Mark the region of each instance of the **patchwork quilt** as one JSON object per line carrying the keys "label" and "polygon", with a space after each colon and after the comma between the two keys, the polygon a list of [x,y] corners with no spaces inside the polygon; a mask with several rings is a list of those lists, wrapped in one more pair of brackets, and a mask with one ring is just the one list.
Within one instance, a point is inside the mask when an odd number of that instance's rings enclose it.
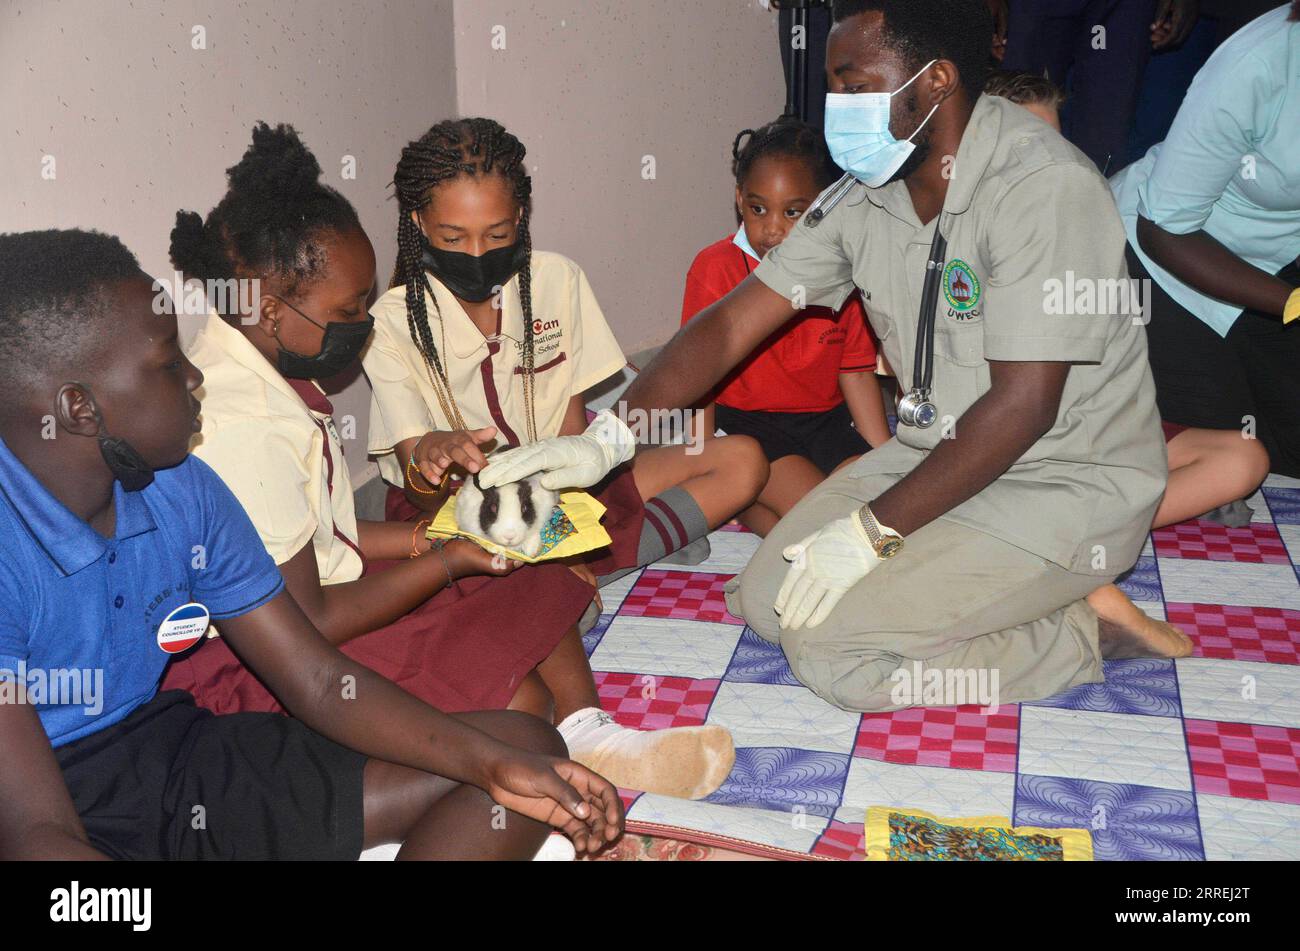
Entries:
{"label": "patchwork quilt", "polygon": [[1148,613],[1178,623],[1196,642],[1195,657],[1176,661],[1146,660],[1107,662],[1105,684],[1083,686],[1035,703],[1005,705],[990,713],[977,706],[916,708],[889,714],[848,714],[823,701],[796,682],[781,652],[727,613],[721,589],[744,566],[759,543],[750,533],[726,530],[712,534],[712,557],[696,567],[656,564],[601,590],[606,613],[585,640],[605,708],[625,725],[644,729],[718,722],[731,730],[737,745],[736,767],[720,791],[698,802],[625,792],[630,829],[785,858],[863,859],[866,809],[885,806],[951,817],[1002,816],[1017,826],[1089,829],[1097,860],[1300,859],[1300,481],[1275,476],[1253,497],[1254,523],[1240,530],[1198,520],[1155,532],[1121,587]]}

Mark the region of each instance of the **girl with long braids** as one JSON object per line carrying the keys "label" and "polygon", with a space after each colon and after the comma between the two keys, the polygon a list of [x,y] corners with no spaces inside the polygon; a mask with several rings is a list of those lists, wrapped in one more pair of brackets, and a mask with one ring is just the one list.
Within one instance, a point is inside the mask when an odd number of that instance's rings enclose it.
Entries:
{"label": "girl with long braids", "polygon": [[[389,516],[435,510],[442,502],[449,468],[474,474],[487,464],[486,451],[582,432],[587,425],[583,393],[621,370],[626,363],[581,268],[563,256],[533,249],[531,230],[531,180],[524,166],[525,147],[491,118],[467,118],[440,122],[403,150],[394,175],[398,217],[399,257],[390,289],[372,308],[376,336],[363,361],[373,387],[370,448],[390,486]],[[670,446],[644,451],[593,490],[609,510],[604,521],[614,544],[574,569],[601,584],[667,556],[701,538],[752,502],[766,475],[766,464],[752,439],[719,439],[701,447]]]}
{"label": "girl with long braids", "polygon": [[[619,371],[626,363],[580,267],[560,255],[532,248],[531,184],[522,143],[491,118],[466,118],[440,122],[403,149],[393,178],[398,204],[398,259],[389,291],[371,308],[376,334],[362,361],[373,388],[369,450],[389,484],[389,518],[414,518],[444,502],[448,469],[474,474],[487,465],[486,451],[584,431],[584,392]],[[710,440],[697,455],[683,445],[646,450],[592,491],[608,509],[603,523],[614,541],[573,569],[591,582],[605,583],[700,539],[753,501],[767,474],[758,444],[744,437]],[[605,761],[605,750],[629,750],[656,737],[623,729],[601,710],[594,690],[582,697],[556,695],[556,723],[574,758],[620,783]],[[574,665],[586,656],[574,640]]]}
{"label": "girl with long braids", "polygon": [[[193,212],[179,212],[171,243],[172,263],[189,278],[257,280],[261,289],[250,313],[211,313],[187,353],[204,374],[202,427],[192,451],[216,470],[246,509],[294,598],[323,635],[348,655],[445,713],[514,708],[551,721],[556,704],[595,704],[595,687],[575,624],[592,598],[592,588],[563,566],[503,564],[473,543],[460,540],[430,545],[423,522],[358,520],[331,404],[318,382],[350,367],[369,338],[372,321],[365,309],[374,292],[375,254],[348,200],[319,181],[320,166],[290,127],[258,125],[243,160],[228,171],[229,191],[205,220]],[[734,756],[729,735],[720,727],[697,727],[649,734],[621,730],[632,739],[585,750],[619,785],[682,796],[704,796],[722,782]],[[219,713],[280,710],[278,702],[218,637],[171,664],[163,686],[189,690],[201,704]]]}

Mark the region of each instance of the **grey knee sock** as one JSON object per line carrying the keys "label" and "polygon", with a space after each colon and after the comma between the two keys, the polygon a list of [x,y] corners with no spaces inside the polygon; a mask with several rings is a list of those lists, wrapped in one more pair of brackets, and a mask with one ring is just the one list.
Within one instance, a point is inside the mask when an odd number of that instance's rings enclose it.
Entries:
{"label": "grey knee sock", "polygon": [[667,555],[708,534],[709,528],[703,513],[691,495],[681,487],[673,487],[645,502],[645,516],[638,549],[637,565],[598,577],[601,586],[616,580],[639,568],[660,560]]}

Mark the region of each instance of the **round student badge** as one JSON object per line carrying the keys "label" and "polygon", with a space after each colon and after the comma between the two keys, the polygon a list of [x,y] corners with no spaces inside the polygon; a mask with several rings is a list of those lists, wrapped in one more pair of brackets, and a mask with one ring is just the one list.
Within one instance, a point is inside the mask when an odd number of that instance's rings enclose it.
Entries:
{"label": "round student badge", "polygon": [[160,624],[157,633],[157,641],[160,649],[169,654],[182,653],[203,639],[209,626],[210,616],[208,609],[202,603],[192,602],[183,605],[171,611]]}
{"label": "round student badge", "polygon": [[960,320],[978,305],[981,295],[981,286],[971,267],[963,260],[954,258],[944,268],[942,284],[946,300],[954,312],[953,316]]}

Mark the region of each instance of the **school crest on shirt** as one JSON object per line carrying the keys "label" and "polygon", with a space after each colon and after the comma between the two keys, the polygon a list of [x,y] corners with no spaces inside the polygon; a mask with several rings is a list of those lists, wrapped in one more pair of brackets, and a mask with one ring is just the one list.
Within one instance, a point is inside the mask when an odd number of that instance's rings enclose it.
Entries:
{"label": "school crest on shirt", "polygon": [[[539,363],[544,362],[540,358],[544,357],[548,359],[561,347],[563,334],[561,323],[558,319],[547,319],[534,317],[532,325],[535,358]],[[518,344],[521,354],[523,346],[522,342]]]}
{"label": "school crest on shirt", "polygon": [[982,294],[981,284],[970,265],[958,258],[954,258],[945,267],[942,277],[942,284],[944,295],[949,307],[947,316],[957,321],[971,320],[980,316],[979,305]]}

